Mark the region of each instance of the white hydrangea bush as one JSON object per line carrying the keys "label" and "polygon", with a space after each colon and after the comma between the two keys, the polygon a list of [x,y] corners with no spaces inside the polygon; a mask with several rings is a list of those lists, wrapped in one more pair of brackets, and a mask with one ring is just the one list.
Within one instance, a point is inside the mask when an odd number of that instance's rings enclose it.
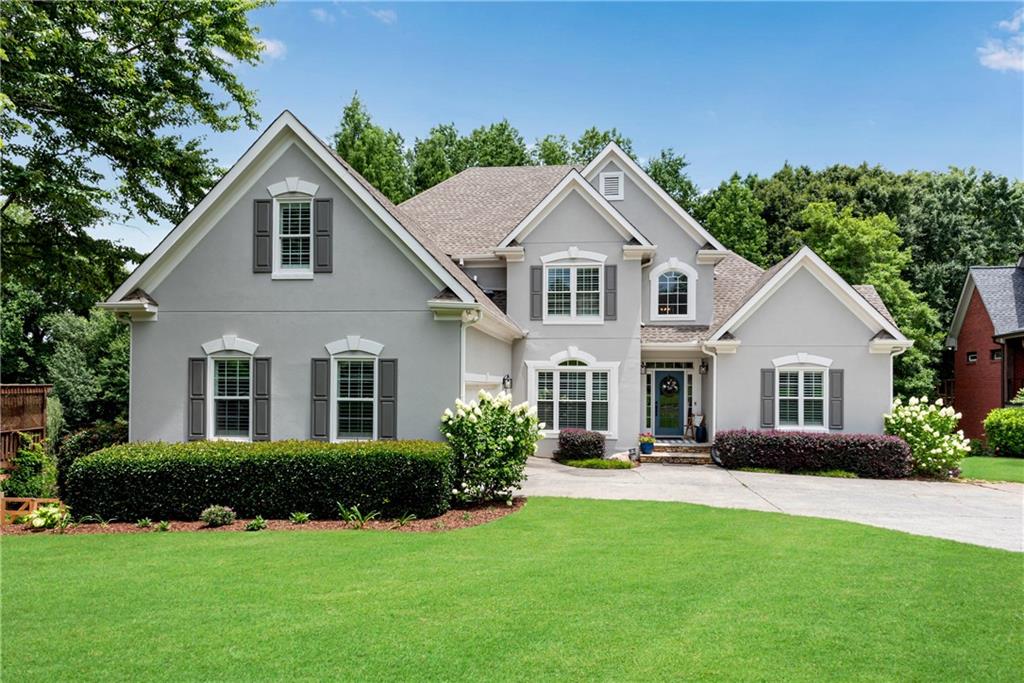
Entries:
{"label": "white hydrangea bush", "polygon": [[538,422],[536,410],[524,402],[513,406],[511,397],[506,391],[493,395],[482,389],[474,400],[468,403],[456,398],[454,411],[446,409],[441,417],[441,430],[451,446],[454,456],[453,500],[459,503],[468,504],[498,499],[510,502],[513,494],[525,479],[526,459],[535,452],[544,425]]}
{"label": "white hydrangea bush", "polygon": [[950,477],[959,475],[959,462],[970,452],[970,441],[957,426],[962,415],[951,407],[944,406],[941,397],[934,402],[929,402],[927,397],[911,397],[905,404],[899,397],[894,401],[891,413],[883,415],[886,432],[901,438],[909,444],[915,463],[915,474],[929,476]]}

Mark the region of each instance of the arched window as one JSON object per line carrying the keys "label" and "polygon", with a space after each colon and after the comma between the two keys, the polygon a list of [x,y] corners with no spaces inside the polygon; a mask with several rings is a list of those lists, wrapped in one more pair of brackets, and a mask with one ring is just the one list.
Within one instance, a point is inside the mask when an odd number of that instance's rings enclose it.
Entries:
{"label": "arched window", "polygon": [[650,289],[651,309],[650,316],[651,320],[680,321],[694,320],[696,316],[696,302],[695,293],[698,276],[697,272],[692,266],[674,257],[652,269],[650,275]]}

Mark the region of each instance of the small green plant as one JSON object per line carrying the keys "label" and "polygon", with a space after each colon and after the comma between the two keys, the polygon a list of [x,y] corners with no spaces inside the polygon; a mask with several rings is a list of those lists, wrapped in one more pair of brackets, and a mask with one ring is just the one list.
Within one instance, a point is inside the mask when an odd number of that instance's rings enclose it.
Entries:
{"label": "small green plant", "polygon": [[396,524],[394,525],[397,527],[404,527],[410,522],[416,519],[416,515],[411,513],[405,513],[399,517],[395,520]]}
{"label": "small green plant", "polygon": [[114,518],[106,519],[97,514],[92,515],[87,515],[79,519],[79,524],[96,523],[102,528],[108,528],[111,522],[116,521]]}
{"label": "small green plant", "polygon": [[62,530],[66,529],[71,525],[72,521],[69,508],[65,508],[57,504],[48,504],[39,507],[27,516],[26,521],[27,525],[34,529],[57,529]]}
{"label": "small green plant", "polygon": [[365,524],[375,519],[380,515],[375,510],[365,514],[360,511],[356,505],[350,508],[346,508],[342,503],[337,502],[340,517],[355,528],[363,528]]}
{"label": "small green plant", "polygon": [[208,527],[219,527],[229,525],[236,521],[236,513],[229,507],[218,505],[213,505],[204,509],[200,515],[200,521],[204,522]]}
{"label": "small green plant", "polygon": [[261,516],[257,516],[248,522],[245,526],[245,531],[258,531],[263,530],[267,528],[267,523],[265,519]]}
{"label": "small green plant", "polygon": [[442,530],[446,528],[444,522],[439,520],[433,523],[432,527],[436,530]]}
{"label": "small green plant", "polygon": [[163,521],[159,521],[155,526],[155,531],[160,532],[165,532],[170,531],[171,527],[171,523],[165,520]]}
{"label": "small green plant", "polygon": [[141,529],[149,528],[152,527],[153,523],[149,517],[139,519],[136,523],[136,526]]}
{"label": "small green plant", "polygon": [[307,512],[292,512],[289,517],[290,522],[293,524],[299,525],[308,523],[312,518],[311,514]]}
{"label": "small green plant", "polygon": [[472,518],[471,514],[467,511],[463,511],[461,514],[461,518],[463,522],[469,522]]}
{"label": "small green plant", "polygon": [[13,468],[8,478],[0,482],[0,488],[7,497],[25,497],[29,498],[52,497],[56,495],[56,465],[52,456],[47,452],[44,442],[32,439],[24,434],[19,434],[21,445],[11,462]]}

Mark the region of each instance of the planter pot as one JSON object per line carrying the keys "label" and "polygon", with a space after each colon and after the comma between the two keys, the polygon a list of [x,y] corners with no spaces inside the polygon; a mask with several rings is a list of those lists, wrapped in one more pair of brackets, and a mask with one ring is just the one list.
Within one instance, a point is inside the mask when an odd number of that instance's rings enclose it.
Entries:
{"label": "planter pot", "polygon": [[643,454],[652,454],[654,449],[654,443],[640,443],[640,452]]}

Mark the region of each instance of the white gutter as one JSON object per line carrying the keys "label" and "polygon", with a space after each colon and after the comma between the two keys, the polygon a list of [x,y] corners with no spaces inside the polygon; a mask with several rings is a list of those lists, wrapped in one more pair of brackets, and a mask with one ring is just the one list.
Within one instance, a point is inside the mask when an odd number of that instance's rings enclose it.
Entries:
{"label": "white gutter", "polygon": [[714,362],[712,370],[713,371],[712,380],[712,404],[711,423],[709,429],[709,443],[714,441],[717,418],[718,390],[717,384],[718,366],[717,368],[718,359],[717,352],[705,344],[701,346],[701,350],[713,358]]}

